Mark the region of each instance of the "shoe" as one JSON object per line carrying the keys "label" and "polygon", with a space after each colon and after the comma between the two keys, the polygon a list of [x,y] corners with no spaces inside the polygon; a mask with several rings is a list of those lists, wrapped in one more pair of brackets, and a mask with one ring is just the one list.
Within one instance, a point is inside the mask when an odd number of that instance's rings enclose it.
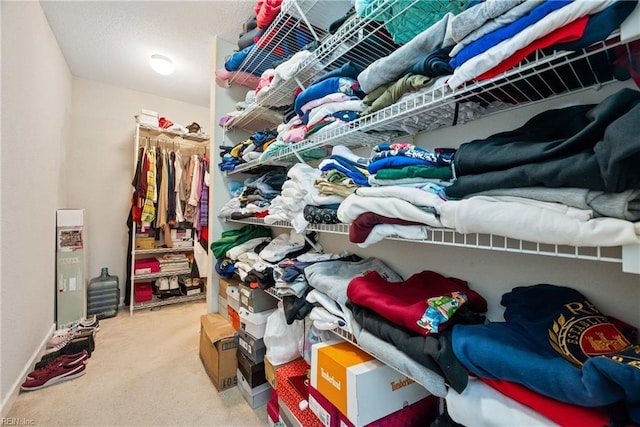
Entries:
{"label": "shoe", "polygon": [[65,355],[64,354],[57,357],[52,361],[44,365],[39,367],[36,364],[36,369],[35,369],[27,375],[27,380],[36,378],[46,374],[50,369],[50,365],[62,365],[70,367],[80,364],[85,364],[88,358],[88,353],[85,349],[83,351],[75,354]]}
{"label": "shoe", "polygon": [[36,390],[65,381],[76,378],[85,374],[86,365],[83,362],[74,366],[57,365],[52,364],[44,368],[42,375],[31,379],[27,379],[21,386],[21,390],[26,391],[31,391]]}
{"label": "shoe", "polygon": [[95,349],[95,341],[92,334],[88,334],[90,335],[78,336],[71,340],[63,349],[63,354],[72,354],[80,352],[85,349],[88,353],[88,357],[90,358],[92,353]]}
{"label": "shoe", "polygon": [[93,315],[88,318],[84,317],[69,324],[66,329],[74,330],[91,328],[95,330],[96,332],[100,329],[99,325],[99,321],[96,315]]}
{"label": "shoe", "polygon": [[169,281],[167,277],[162,277],[158,279],[157,278],[156,284],[158,288],[159,291],[166,291],[170,289],[169,285]]}
{"label": "shoe", "polygon": [[169,289],[172,290],[179,289],[178,277],[176,276],[171,276],[169,279]]}
{"label": "shoe", "polygon": [[186,127],[188,129],[189,133],[197,133],[199,132],[201,128],[199,124],[195,122],[193,122],[193,123]]}
{"label": "shoe", "polygon": [[65,328],[54,332],[54,334],[50,340],[46,344],[47,349],[54,348],[60,348],[65,345],[75,336],[75,332],[68,328]]}
{"label": "shoe", "polygon": [[65,347],[75,338],[75,333],[72,333],[68,335],[63,337],[62,338],[61,336],[59,340],[56,340],[54,344],[47,343],[47,349],[45,350],[45,354],[55,353],[56,352],[63,349]]}

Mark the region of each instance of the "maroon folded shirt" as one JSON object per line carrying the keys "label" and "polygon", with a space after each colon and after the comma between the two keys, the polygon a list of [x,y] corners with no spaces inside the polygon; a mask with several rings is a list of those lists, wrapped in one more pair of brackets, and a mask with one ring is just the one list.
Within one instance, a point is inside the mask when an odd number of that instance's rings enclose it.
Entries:
{"label": "maroon folded shirt", "polygon": [[[428,335],[429,331],[418,324],[428,306],[427,300],[433,297],[450,296],[452,292],[464,292],[469,299],[466,303],[473,312],[484,313],[487,309],[487,302],[481,295],[469,288],[467,282],[456,278],[448,278],[432,271],[425,271],[414,274],[404,282],[389,282],[382,277],[375,271],[353,278],[349,283],[347,289],[347,296],[350,301],[369,308],[394,323],[422,335]],[[446,322],[439,325],[439,331],[446,329],[452,322]]]}
{"label": "maroon folded shirt", "polygon": [[361,243],[365,242],[370,233],[375,226],[379,224],[411,225],[425,225],[421,223],[409,221],[398,218],[388,217],[370,212],[366,212],[358,216],[352,223],[349,228],[349,238],[352,243]]}

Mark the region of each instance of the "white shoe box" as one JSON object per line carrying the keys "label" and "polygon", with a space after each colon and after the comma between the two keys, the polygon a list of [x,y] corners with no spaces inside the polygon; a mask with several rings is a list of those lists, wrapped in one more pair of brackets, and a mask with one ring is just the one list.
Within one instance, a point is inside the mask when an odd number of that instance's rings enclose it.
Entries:
{"label": "white shoe box", "polygon": [[249,312],[246,308],[240,307],[239,313],[240,321],[240,328],[247,332],[252,336],[259,339],[264,337],[266,329],[267,318],[276,311],[275,309],[256,313]]}

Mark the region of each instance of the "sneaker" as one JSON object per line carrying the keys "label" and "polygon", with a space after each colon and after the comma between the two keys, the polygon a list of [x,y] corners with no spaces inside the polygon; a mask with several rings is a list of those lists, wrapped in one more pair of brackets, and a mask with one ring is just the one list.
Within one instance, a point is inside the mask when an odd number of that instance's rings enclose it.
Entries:
{"label": "sneaker", "polygon": [[45,350],[45,354],[55,353],[56,352],[63,349],[65,347],[75,338],[75,333],[73,333],[61,338],[60,340],[56,340],[55,344],[53,344],[47,343],[47,349]]}
{"label": "sneaker", "polygon": [[76,378],[85,374],[86,365],[83,362],[74,366],[69,366],[52,364],[44,368],[42,375],[35,378],[27,379],[21,386],[21,390],[26,391],[36,390],[65,381]]}
{"label": "sneaker", "polygon": [[93,315],[88,318],[84,317],[69,324],[66,329],[69,329],[73,331],[80,329],[85,329],[89,328],[93,329],[97,332],[99,329],[99,321],[96,315]]}
{"label": "sneaker", "polygon": [[85,364],[88,358],[88,353],[85,349],[83,351],[75,354],[65,355],[61,355],[56,358],[52,361],[45,365],[38,368],[38,367],[27,375],[27,380],[36,378],[46,374],[50,369],[51,365],[62,365],[70,367],[80,364]]}
{"label": "sneaker", "polygon": [[176,276],[171,276],[169,279],[169,289],[172,290],[179,289],[178,277]]}
{"label": "sneaker", "polygon": [[159,291],[166,291],[170,289],[169,285],[169,281],[167,277],[162,277],[158,279],[157,278],[156,284],[158,288]]}
{"label": "sneaker", "polygon": [[64,346],[68,342],[75,336],[75,332],[74,332],[67,328],[60,330],[55,332],[51,339],[47,342],[46,347],[48,349],[56,347],[60,348],[60,345]]}
{"label": "sneaker", "polygon": [[90,335],[78,336],[76,337],[67,344],[63,349],[63,354],[73,354],[86,350],[88,353],[88,357],[90,358],[92,353],[95,349],[95,341],[92,334],[88,334]]}

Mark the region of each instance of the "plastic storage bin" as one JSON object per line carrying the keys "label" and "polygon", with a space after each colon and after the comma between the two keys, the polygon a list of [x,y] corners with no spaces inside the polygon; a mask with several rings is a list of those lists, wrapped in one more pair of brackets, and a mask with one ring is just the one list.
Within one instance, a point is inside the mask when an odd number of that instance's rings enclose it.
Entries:
{"label": "plastic storage bin", "polygon": [[87,293],[87,316],[95,315],[99,319],[114,317],[117,315],[119,302],[119,280],[117,276],[109,275],[108,268],[102,268],[100,276],[93,278],[89,281]]}

